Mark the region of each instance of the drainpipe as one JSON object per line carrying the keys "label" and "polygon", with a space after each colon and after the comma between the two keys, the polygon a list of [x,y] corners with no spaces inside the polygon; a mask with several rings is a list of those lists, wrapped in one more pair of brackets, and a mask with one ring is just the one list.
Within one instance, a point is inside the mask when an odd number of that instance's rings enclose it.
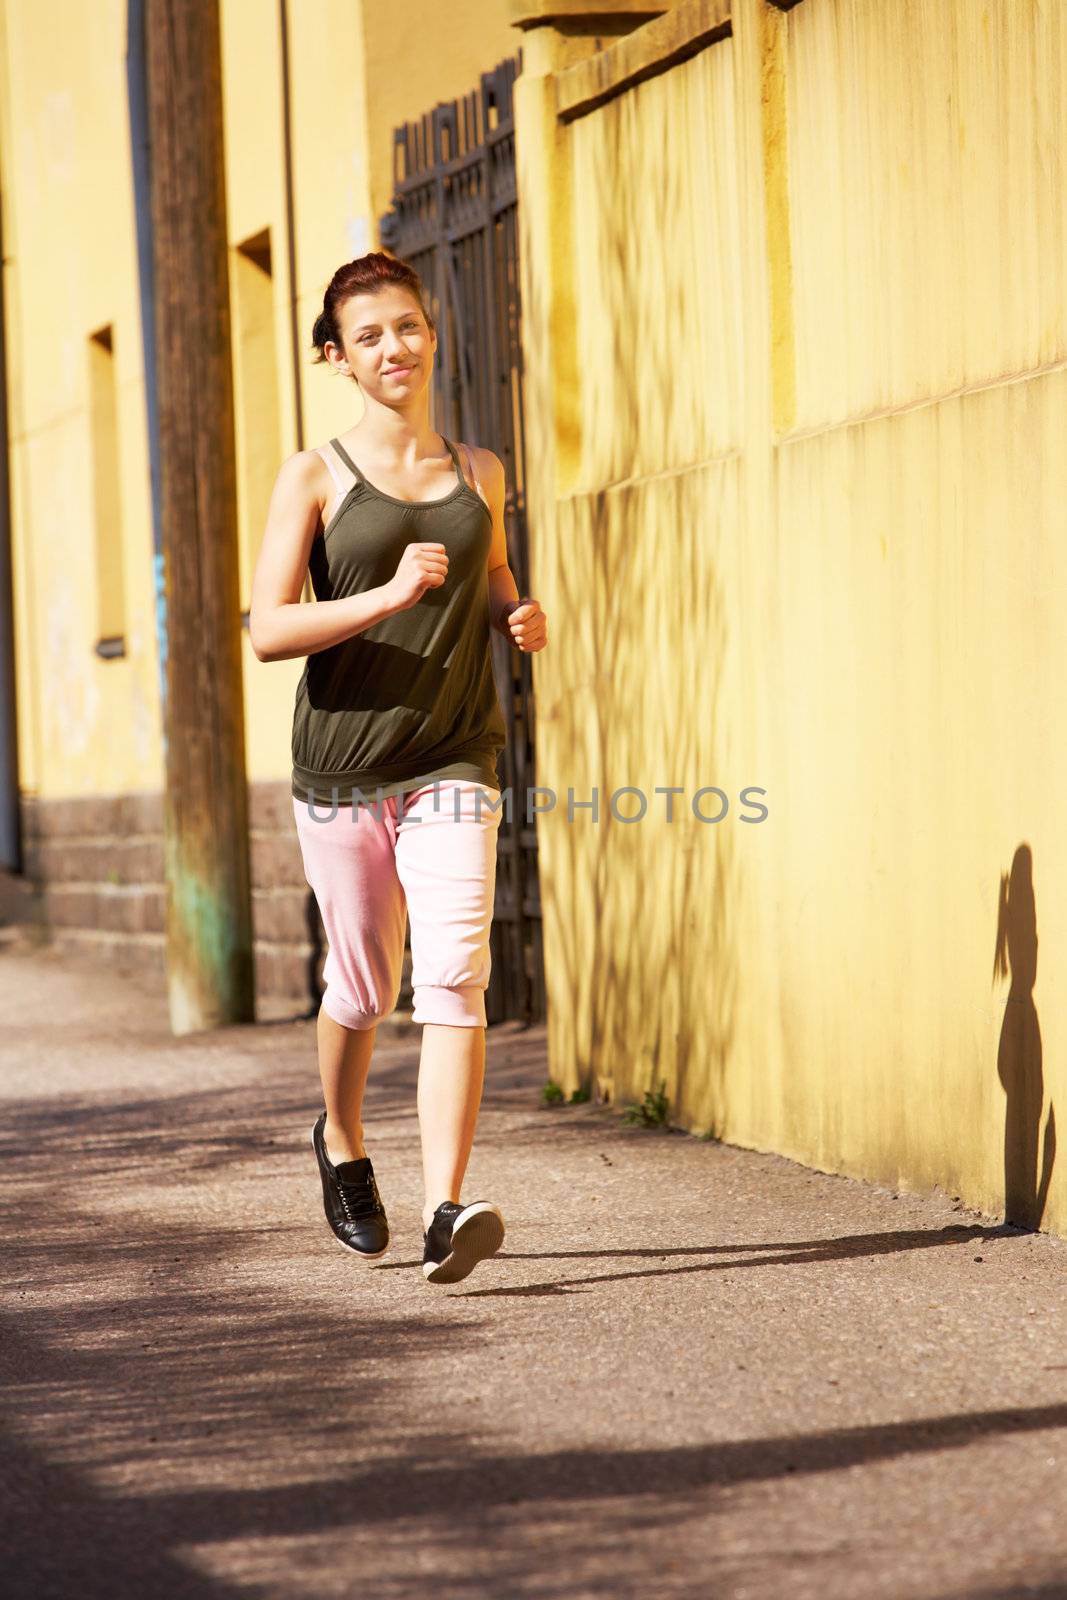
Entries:
{"label": "drainpipe", "polygon": [[128,0],[126,71],[137,245],[145,395],[147,414],[153,544],[154,611],[156,620],[160,724],[165,762],[167,734],[167,620],[162,537],[161,486],[153,256],[146,64],[145,57],[145,0]]}
{"label": "drainpipe", "polygon": [[[9,459],[10,444],[7,400],[6,319],[3,272],[0,268],[0,868],[20,874],[24,871],[20,815],[17,749],[17,705],[15,687],[14,613],[13,601]],[[0,193],[0,263],[4,260],[3,237],[3,197]]]}
{"label": "drainpipe", "polygon": [[289,11],[288,0],[279,0],[279,25],[282,87],[284,179],[285,187],[287,261],[289,281],[289,315],[293,376],[295,444],[297,450],[304,449],[304,426],[302,396],[302,372],[301,347],[298,326],[298,293],[293,158],[292,111]]}

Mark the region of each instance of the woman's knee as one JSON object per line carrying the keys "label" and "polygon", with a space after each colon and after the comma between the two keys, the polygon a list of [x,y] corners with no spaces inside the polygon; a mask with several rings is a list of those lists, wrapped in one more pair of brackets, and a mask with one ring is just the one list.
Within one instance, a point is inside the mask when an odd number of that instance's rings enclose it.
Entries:
{"label": "woman's knee", "polygon": [[336,942],[330,942],[322,973],[325,992],[322,1002],[328,1014],[343,1026],[356,1029],[372,1027],[395,1010],[401,988],[404,941],[403,923],[397,926],[389,938],[383,929],[376,937],[370,930],[362,940],[352,941],[335,923]]}
{"label": "woman's knee", "polygon": [[455,986],[428,984],[413,984],[413,1006],[412,1019],[415,1023],[443,1024],[453,1026],[486,1027],[485,989],[487,985],[478,983]]}
{"label": "woman's knee", "polygon": [[368,996],[361,1002],[353,1000],[338,992],[334,985],[327,983],[321,1002],[322,1008],[335,1022],[346,1028],[361,1031],[372,1028],[394,1011],[399,994],[395,995],[390,1004],[373,996]]}

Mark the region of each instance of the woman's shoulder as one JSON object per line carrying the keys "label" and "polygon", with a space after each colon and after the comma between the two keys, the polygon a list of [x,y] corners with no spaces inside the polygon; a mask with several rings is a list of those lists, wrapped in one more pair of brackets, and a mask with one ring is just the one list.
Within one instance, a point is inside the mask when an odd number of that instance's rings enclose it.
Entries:
{"label": "woman's shoulder", "polygon": [[465,451],[471,456],[478,467],[488,470],[495,469],[503,470],[502,464],[494,452],[487,447],[481,446],[466,442],[457,441],[457,445],[462,455]]}
{"label": "woman's shoulder", "polygon": [[470,486],[478,488],[484,497],[504,475],[503,464],[495,453],[489,448],[458,441],[457,446],[469,483],[472,466],[477,482]]}
{"label": "woman's shoulder", "polygon": [[283,476],[294,483],[303,481],[310,484],[315,484],[323,477],[328,477],[326,461],[326,446],[301,448],[284,459],[279,469],[279,477]]}
{"label": "woman's shoulder", "polygon": [[324,455],[318,447],[308,447],[296,451],[284,459],[277,474],[277,487],[282,492],[316,504],[321,512],[334,492],[330,472]]}

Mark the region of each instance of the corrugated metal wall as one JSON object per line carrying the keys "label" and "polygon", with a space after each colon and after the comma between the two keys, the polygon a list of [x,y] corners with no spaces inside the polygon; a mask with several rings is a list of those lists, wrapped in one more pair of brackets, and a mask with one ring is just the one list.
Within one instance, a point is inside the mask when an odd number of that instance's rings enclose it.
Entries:
{"label": "corrugated metal wall", "polygon": [[[1041,0],[805,0],[785,13],[759,0],[689,1],[644,30],[668,52],[718,11],[730,29],[696,55],[627,88],[573,115],[591,69],[573,42],[539,28],[518,96],[529,390],[545,399],[531,420],[533,586],[553,621],[553,646],[536,660],[540,780],[560,797],[540,826],[553,1072],[568,1087],[582,1077],[611,1079],[618,1102],[665,1080],[678,1123],[827,1168],[907,1186],[942,1185],[977,1205],[1062,1232],[1067,1226],[1067,1179],[1055,1162],[1051,1104],[1067,1108],[1067,1009],[1059,976],[1067,958],[1065,554],[1067,13]],[[717,825],[696,822],[689,800],[705,784],[723,788],[731,809]],[[640,824],[616,820],[607,799],[621,785],[640,786],[650,803]],[[581,801],[600,789],[600,820],[567,815],[567,785]],[[740,795],[747,784],[766,789],[767,820],[754,825]],[[655,786],[682,786],[671,825]],[[597,56],[596,83],[612,81],[611,51]]]}

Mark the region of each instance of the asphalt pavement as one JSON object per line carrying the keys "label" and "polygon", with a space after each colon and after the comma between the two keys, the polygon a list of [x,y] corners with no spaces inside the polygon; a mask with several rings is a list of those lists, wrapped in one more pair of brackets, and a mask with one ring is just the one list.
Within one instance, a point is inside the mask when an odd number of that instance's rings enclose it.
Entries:
{"label": "asphalt pavement", "polygon": [[1001,1225],[946,1194],[902,1194],[679,1132],[624,1124],[618,1107],[543,1104],[545,1030],[491,1027],[485,1092],[464,1198],[494,1199],[509,1224],[503,1250],[454,1287],[429,1286],[421,1274],[420,1169],[415,1097],[418,1036],[379,1041],[365,1103],[365,1136],[394,1233],[391,1253],[370,1267],[338,1248],[323,1217],[309,1130],[320,1106],[313,1019],[287,1019],[172,1038],[163,995],[148,982],[9,939],[0,950],[0,1182],[4,1209],[0,1586],[7,1600],[302,1600],[306,1597],[472,1600],[698,1597],[705,1600],[975,1600],[1067,1596],[1067,1243]]}

